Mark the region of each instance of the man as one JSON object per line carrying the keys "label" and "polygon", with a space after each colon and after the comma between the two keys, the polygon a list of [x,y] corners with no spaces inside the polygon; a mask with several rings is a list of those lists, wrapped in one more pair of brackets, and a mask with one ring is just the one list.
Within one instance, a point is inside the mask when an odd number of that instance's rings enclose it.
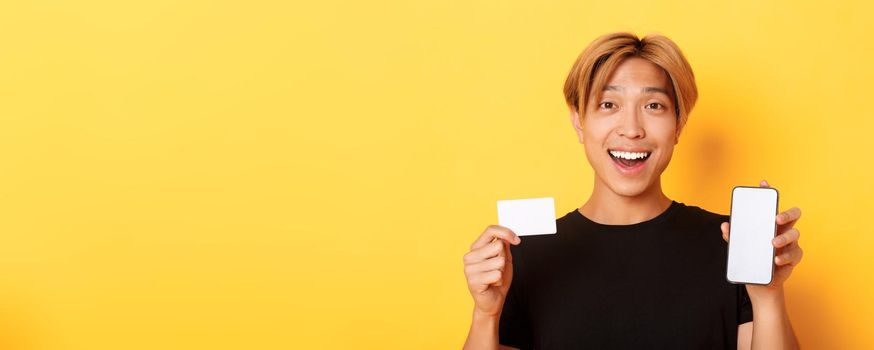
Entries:
{"label": "man", "polygon": [[691,68],[677,46],[665,36],[650,36],[639,39],[630,33],[615,33],[599,37],[581,53],[568,75],[564,90],[572,124],[596,175],[591,196],[581,207],[557,219],[557,234],[525,237],[525,243],[509,229],[494,225],[487,227],[464,257],[466,280],[475,305],[465,349],[532,348],[618,348],[787,349],[799,347],[785,308],[783,285],[803,255],[798,243],[799,231],[792,227],[801,215],[797,207],[776,215],[778,231],[772,243],[776,249],[774,278],[770,285],[735,285],[725,281],[728,231],[727,217],[671,200],[662,191],[660,177],[669,163],[680,133],[698,96]]}

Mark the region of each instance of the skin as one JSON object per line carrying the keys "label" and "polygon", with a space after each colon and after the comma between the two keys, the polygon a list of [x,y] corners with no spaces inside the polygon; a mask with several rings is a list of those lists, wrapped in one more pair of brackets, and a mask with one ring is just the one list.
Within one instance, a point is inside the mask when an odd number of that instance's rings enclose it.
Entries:
{"label": "skin", "polygon": [[[592,193],[589,198],[578,210],[593,221],[605,224],[624,225],[645,221],[655,217],[668,208],[671,201],[662,191],[660,177],[669,163],[680,134],[669,78],[661,68],[641,58],[632,57],[623,61],[612,74],[600,99],[591,99],[584,118],[572,107],[570,114],[570,120],[585,151],[589,163],[596,174]],[[498,344],[498,323],[505,298],[513,277],[512,258],[508,246],[521,244],[521,239],[509,229],[496,225],[490,225],[481,233],[464,256],[464,269],[470,293],[475,303],[471,326],[464,349],[509,349]],[[738,327],[738,349],[796,349],[798,345],[786,311],[783,286],[794,268],[801,260],[803,253],[798,243],[799,232],[794,226],[802,213],[797,207],[776,215],[777,234],[772,243],[776,249],[775,258],[776,267],[772,283],[766,286],[746,285],[753,306],[754,320]],[[607,151],[616,148],[632,151],[644,150],[652,152],[642,171],[632,174],[623,173],[615,165]],[[728,222],[721,225],[723,239],[728,240],[730,229]],[[768,182],[762,181],[759,186],[768,187]]]}

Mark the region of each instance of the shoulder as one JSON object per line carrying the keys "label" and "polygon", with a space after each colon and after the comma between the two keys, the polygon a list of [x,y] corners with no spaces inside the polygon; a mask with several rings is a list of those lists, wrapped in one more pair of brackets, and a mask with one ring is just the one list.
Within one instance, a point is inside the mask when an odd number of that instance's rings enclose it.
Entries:
{"label": "shoulder", "polygon": [[678,202],[679,208],[676,216],[679,220],[676,221],[687,223],[708,225],[707,226],[714,224],[718,225],[729,220],[729,216],[709,211],[698,206],[683,204],[685,203]]}
{"label": "shoulder", "polygon": [[677,215],[673,215],[671,222],[665,228],[670,232],[684,238],[684,243],[697,246],[704,245],[710,247],[714,252],[723,250],[726,243],[723,240],[720,227],[723,222],[727,222],[730,217],[718,213],[712,212],[697,206],[682,204],[681,202],[676,214]]}

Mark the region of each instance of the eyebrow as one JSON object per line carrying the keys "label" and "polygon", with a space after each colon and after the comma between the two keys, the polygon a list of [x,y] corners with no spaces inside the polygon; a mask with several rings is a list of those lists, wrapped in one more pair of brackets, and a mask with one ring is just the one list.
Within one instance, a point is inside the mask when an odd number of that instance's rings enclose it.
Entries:
{"label": "eyebrow", "polygon": [[[645,87],[641,90],[645,93],[661,93],[667,96],[671,96],[670,95],[665,89],[658,87]],[[624,91],[624,87],[615,85],[606,85],[603,90],[604,91]]]}

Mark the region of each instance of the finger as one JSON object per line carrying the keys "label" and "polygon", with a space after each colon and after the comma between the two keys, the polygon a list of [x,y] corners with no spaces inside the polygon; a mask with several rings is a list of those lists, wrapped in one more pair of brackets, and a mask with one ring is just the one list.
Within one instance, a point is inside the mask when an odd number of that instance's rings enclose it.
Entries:
{"label": "finger", "polygon": [[474,275],[483,272],[494,270],[499,270],[503,269],[507,262],[506,258],[502,256],[497,256],[478,263],[466,265],[465,268],[465,273],[468,275]]}
{"label": "finger", "polygon": [[778,225],[785,225],[790,224],[789,228],[801,217],[801,211],[798,207],[794,207],[781,213],[777,216],[776,221]]}
{"label": "finger", "polygon": [[500,243],[501,249],[498,250],[497,255],[498,256],[503,256],[503,257],[507,256],[507,252],[509,251],[509,245],[510,244],[505,241],[501,240],[498,240],[494,241]]}
{"label": "finger", "polygon": [[772,243],[775,248],[781,248],[786,246],[798,240],[800,236],[800,231],[795,228],[790,228],[784,232],[773,239]]}
{"label": "finger", "polygon": [[471,281],[471,285],[476,287],[476,290],[481,292],[489,288],[487,287],[501,280],[503,274],[501,270],[492,270],[490,271],[482,272],[471,276],[470,281]]}
{"label": "finger", "polygon": [[[512,266],[512,255],[510,251],[510,244],[506,242],[501,240],[503,248],[498,257],[503,258],[505,263],[499,270],[503,272],[507,272],[508,267],[506,266]],[[504,278],[503,273],[501,277],[494,285],[499,287],[503,286]],[[513,267],[509,267],[510,270]]]}
{"label": "finger", "polygon": [[796,266],[797,265],[802,261],[804,253],[803,248],[802,250],[799,246],[794,255],[794,259],[791,263],[792,266]]}
{"label": "finger", "polygon": [[727,242],[729,237],[729,233],[730,225],[728,222],[723,222],[720,226],[722,233],[722,238]]}
{"label": "finger", "polygon": [[798,245],[792,245],[782,250],[784,251],[775,257],[775,264],[779,266],[789,265],[793,266],[800,262],[803,255],[803,251],[801,249]]}
{"label": "finger", "polygon": [[775,278],[784,281],[790,276],[795,266],[793,265],[786,265],[782,266],[778,266],[775,270]]}
{"label": "finger", "polygon": [[510,249],[510,245],[504,241],[503,246],[502,256],[506,258],[508,264],[511,264],[513,259],[512,258],[511,250]]}
{"label": "finger", "polygon": [[489,243],[496,238],[501,239],[513,244],[519,244],[521,240],[513,231],[505,227],[497,225],[489,225],[471,246],[471,251]]}
{"label": "finger", "polygon": [[769,183],[765,180],[761,180],[759,184],[760,187],[770,187]]}
{"label": "finger", "polygon": [[787,258],[788,260],[789,255],[788,253],[784,253],[775,257],[774,263],[778,266],[782,266],[787,264],[788,263]]}
{"label": "finger", "polygon": [[504,245],[507,244],[500,240],[496,240],[480,248],[471,251],[464,255],[464,264],[471,264],[478,263],[495,256],[503,255]]}
{"label": "finger", "polygon": [[502,270],[498,270],[496,271],[502,272],[500,278],[497,278],[499,279],[491,284],[491,285],[499,287],[503,286],[503,274]]}

